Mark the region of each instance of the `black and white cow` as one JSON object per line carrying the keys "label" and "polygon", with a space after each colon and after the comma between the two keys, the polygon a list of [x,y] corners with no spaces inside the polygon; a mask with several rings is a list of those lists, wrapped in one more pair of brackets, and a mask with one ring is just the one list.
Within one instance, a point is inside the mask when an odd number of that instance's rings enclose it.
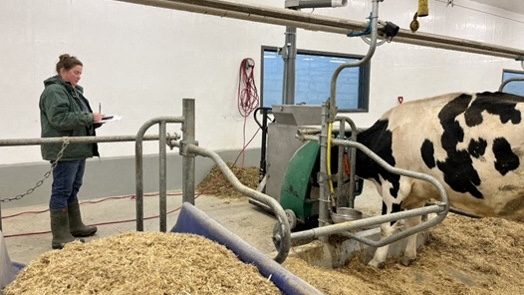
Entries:
{"label": "black and white cow", "polygon": [[[451,206],[460,210],[481,216],[498,216],[510,219],[524,221],[524,164],[524,124],[523,120],[524,106],[524,97],[499,92],[493,93],[485,92],[476,94],[456,93],[404,103],[390,110],[371,127],[358,135],[358,141],[374,151],[390,164],[396,167],[430,174],[439,180],[447,190]],[[362,153],[357,153],[357,175],[374,182],[383,200],[383,213],[387,213],[420,207],[430,199],[439,199],[438,191],[430,184],[416,179],[389,173]],[[416,258],[416,235],[409,237],[402,263],[407,264]],[[387,256],[388,246],[378,248],[369,265],[382,266]],[[398,225],[388,223],[381,226],[382,236],[390,236]],[[420,223],[420,218],[412,218],[405,221],[405,226],[412,226]]]}

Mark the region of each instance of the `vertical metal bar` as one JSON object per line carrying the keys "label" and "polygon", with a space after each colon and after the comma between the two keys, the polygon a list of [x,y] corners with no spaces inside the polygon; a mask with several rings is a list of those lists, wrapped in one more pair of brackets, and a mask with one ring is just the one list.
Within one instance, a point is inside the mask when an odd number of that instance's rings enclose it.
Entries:
{"label": "vertical metal bar", "polygon": [[143,231],[144,229],[143,194],[143,155],[142,140],[143,138],[140,130],[137,135],[135,146],[135,167],[136,197],[136,231]]}
{"label": "vertical metal bar", "polygon": [[287,26],[286,29],[286,33],[283,60],[284,58],[283,89],[283,104],[289,104],[293,105],[295,102],[295,80],[296,50],[296,27],[291,27]]}
{"label": "vertical metal bar", "polygon": [[261,152],[260,169],[260,177],[259,181],[261,181],[266,174],[267,168],[266,153],[268,125],[267,126],[269,108],[261,108],[262,114],[262,128],[261,126],[262,132]]}
{"label": "vertical metal bar", "polygon": [[2,220],[1,205],[1,201],[0,203],[0,231],[2,231]]}
{"label": "vertical metal bar", "polygon": [[[348,206],[352,208],[354,208],[355,193],[356,175],[356,163],[357,151],[355,147],[350,147],[350,184],[349,199]],[[351,127],[352,127],[352,131],[351,140],[355,142],[357,142],[357,132],[358,132],[355,124],[350,121]]]}
{"label": "vertical metal bar", "polygon": [[[183,202],[188,202],[194,205],[195,177],[195,160],[194,155],[190,154],[187,150],[183,151],[182,179],[183,183]],[[184,121],[182,129],[183,131],[183,136],[182,141],[186,144],[195,144],[195,104],[194,99],[185,98],[183,101],[183,113]]]}
{"label": "vertical metal bar", "polygon": [[[146,136],[145,135],[146,131],[152,126],[156,124],[166,124],[166,122],[173,123],[184,123],[184,117],[157,117],[159,118],[152,119],[146,122],[142,125],[137,133],[136,137],[135,148],[135,157],[136,179],[136,217],[137,231],[144,231],[143,196],[143,141]],[[163,132],[164,137],[163,141],[165,143],[160,145],[165,147],[166,143],[165,132]],[[158,157],[162,157],[161,153]],[[160,139],[160,135],[158,138]]]}
{"label": "vertical metal bar", "polygon": [[[337,176],[337,190],[336,194],[337,198],[337,207],[346,207],[348,203],[348,199],[347,196],[343,196],[343,192],[342,188],[344,183],[343,177],[344,173],[343,162],[344,146],[337,146],[338,152],[338,158],[337,169],[338,167]],[[339,132],[337,137],[340,139],[345,139],[345,121],[340,119],[339,124],[340,122],[339,128]]]}
{"label": "vertical metal bar", "polygon": [[329,220],[330,200],[329,195],[329,191],[327,187],[328,183],[327,176],[326,159],[327,155],[327,139],[329,135],[327,133],[328,107],[325,101],[322,105],[322,113],[321,117],[322,122],[322,126],[320,138],[320,172],[318,178],[319,188],[320,186],[319,195],[319,226],[322,226],[330,224]]}
{"label": "vertical metal bar", "polygon": [[[349,190],[348,207],[354,208],[355,191],[356,173],[356,155],[357,151],[355,147],[349,147],[350,151],[350,179],[349,183],[350,187]],[[357,136],[358,130],[353,120],[348,117],[341,117],[340,119],[349,124],[351,129],[351,140],[357,143]]]}
{"label": "vertical metal bar", "polygon": [[167,172],[166,163],[166,122],[162,121],[159,125],[159,180],[159,195],[160,225],[160,231],[165,232],[167,231],[167,221],[166,223],[167,215],[167,202],[166,197],[167,193],[166,176]]}

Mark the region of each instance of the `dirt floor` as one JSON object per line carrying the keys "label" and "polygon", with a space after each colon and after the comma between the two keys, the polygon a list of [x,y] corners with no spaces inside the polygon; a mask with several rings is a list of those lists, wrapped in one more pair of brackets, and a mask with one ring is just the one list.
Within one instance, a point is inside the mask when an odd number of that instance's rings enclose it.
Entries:
{"label": "dirt floor", "polygon": [[[376,269],[366,266],[358,256],[351,261],[345,267],[334,270],[314,267],[299,259],[291,257],[286,260],[285,266],[294,273],[328,295],[369,294],[426,294],[524,294],[524,224],[497,218],[474,219],[450,214],[445,221],[431,231],[428,244],[419,250],[417,262],[407,268],[390,259],[384,269]],[[215,168],[201,185],[200,190],[207,191],[214,188],[213,194],[235,196]],[[234,167],[233,171],[242,182],[254,187],[258,181],[258,174],[256,168],[240,168]]]}

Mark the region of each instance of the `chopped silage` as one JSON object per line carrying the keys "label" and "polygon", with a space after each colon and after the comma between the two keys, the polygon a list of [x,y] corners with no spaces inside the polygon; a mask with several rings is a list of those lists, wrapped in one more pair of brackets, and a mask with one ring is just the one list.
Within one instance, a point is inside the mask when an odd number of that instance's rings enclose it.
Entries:
{"label": "chopped silage", "polygon": [[242,263],[230,250],[223,246],[197,235],[176,233],[142,232],[132,232],[95,240],[84,244],[77,242],[67,244],[64,249],[46,252],[28,265],[4,291],[4,295],[26,294],[30,295],[61,294],[178,294],[189,295],[226,294],[282,294],[267,278],[262,277],[255,266]]}
{"label": "chopped silage", "polygon": [[[200,183],[197,188],[200,193],[205,194],[210,194],[216,197],[227,198],[233,198],[231,199],[246,197],[233,187],[222,173],[219,168],[215,165],[204,179]],[[227,163],[231,170],[242,184],[253,189],[257,189],[259,178],[259,169],[255,167],[241,167],[235,166],[230,163]]]}

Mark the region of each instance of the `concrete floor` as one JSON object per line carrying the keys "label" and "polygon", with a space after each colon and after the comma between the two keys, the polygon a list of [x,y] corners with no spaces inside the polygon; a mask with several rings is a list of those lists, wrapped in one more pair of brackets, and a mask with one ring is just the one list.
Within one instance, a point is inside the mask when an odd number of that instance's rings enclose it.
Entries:
{"label": "concrete floor", "polygon": [[[196,206],[237,235],[264,253],[269,253],[275,250],[271,238],[273,226],[276,221],[273,217],[249,204],[246,198],[238,199],[227,199],[206,195],[201,195],[196,198]],[[49,214],[46,204],[32,206],[11,208],[2,210],[3,233],[9,255],[12,261],[26,264],[44,252],[51,250],[51,240]],[[81,201],[81,209],[85,224],[97,224],[98,230],[96,235],[86,239],[87,241],[113,235],[124,232],[136,230],[136,219],[135,199],[123,196],[121,197],[110,197],[92,200]],[[368,215],[379,210],[380,206],[380,200],[373,186],[366,182],[363,194],[356,199],[356,207]],[[181,205],[182,196],[178,193],[168,194],[167,211],[175,211],[167,215],[167,227],[169,231],[175,224],[179,213],[175,210]],[[144,201],[144,217],[158,215],[158,196],[145,196]],[[159,219],[155,217],[144,221],[144,227],[146,231],[159,231]],[[33,233],[44,232],[39,234]],[[23,234],[27,235],[17,236]]]}
{"label": "concrete floor", "polygon": [[[12,261],[26,264],[44,252],[51,250],[51,238],[49,219],[49,213],[46,205],[22,207],[3,210],[3,233],[9,255]],[[258,210],[248,203],[246,199],[234,199],[228,200],[207,195],[197,197],[196,203],[197,207],[249,243],[255,246],[263,252],[268,253],[274,250],[271,238],[272,228],[275,221],[272,217]],[[104,198],[80,203],[85,224],[98,224],[98,231],[96,235],[85,240],[87,241],[117,234],[124,232],[136,230],[135,200],[129,197],[120,199]],[[144,198],[144,218],[158,215],[158,195]],[[178,194],[168,196],[168,211],[175,210],[181,205],[182,196]],[[155,217],[144,221],[144,230],[149,231],[159,231],[159,218]],[[167,215],[167,227],[169,231],[175,224],[178,214],[178,210]],[[21,236],[12,236],[28,233],[36,233],[45,232],[40,234],[32,234]],[[9,217],[9,216],[22,213],[21,215]]]}

